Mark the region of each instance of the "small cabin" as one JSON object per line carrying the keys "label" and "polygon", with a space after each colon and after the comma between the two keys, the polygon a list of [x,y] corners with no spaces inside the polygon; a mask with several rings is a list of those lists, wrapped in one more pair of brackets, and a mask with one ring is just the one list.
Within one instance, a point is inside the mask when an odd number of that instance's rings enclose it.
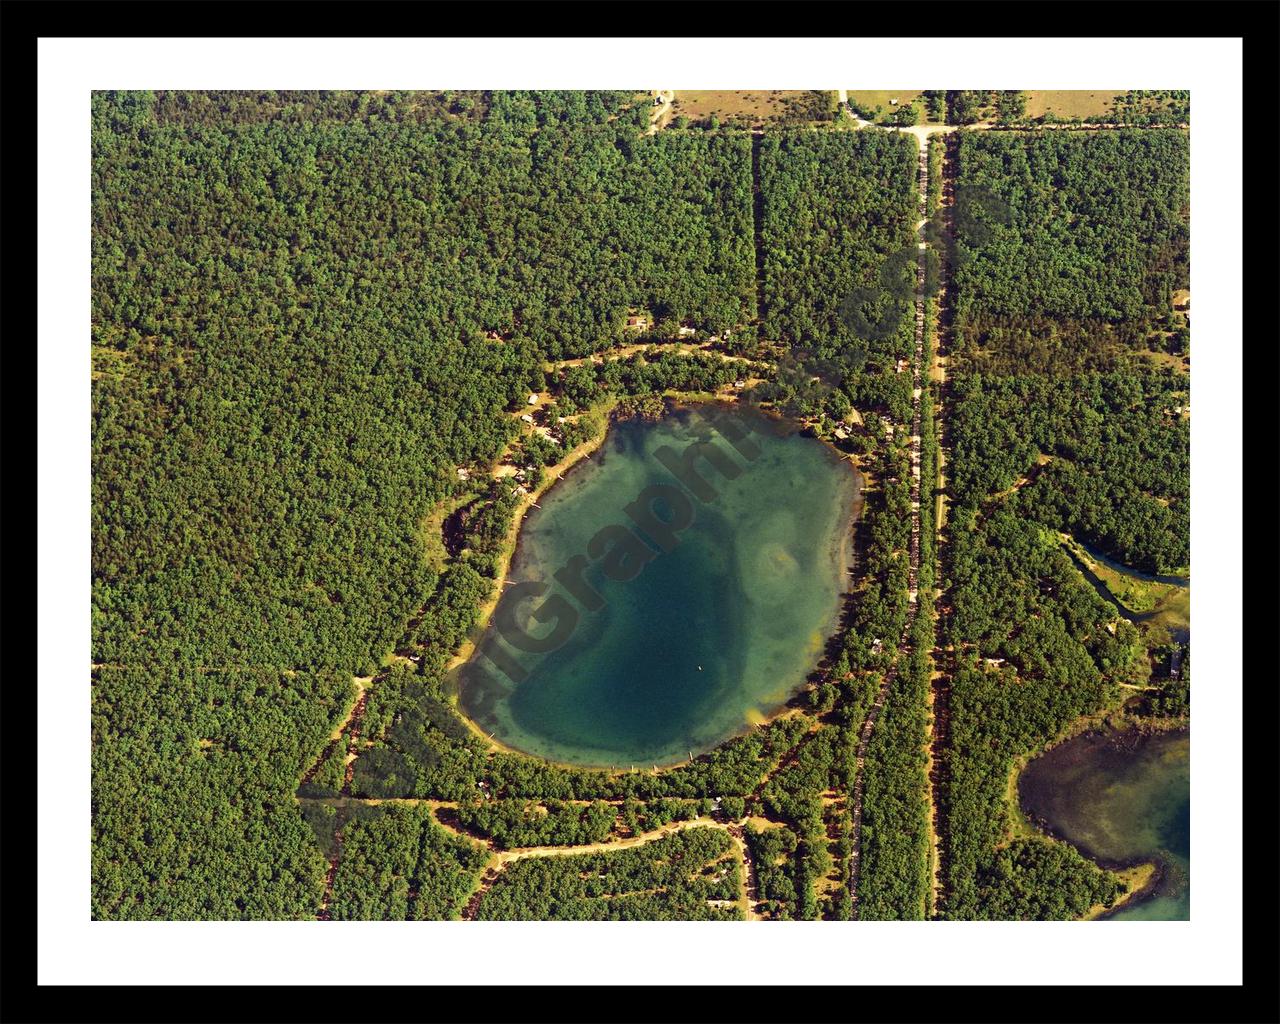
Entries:
{"label": "small cabin", "polygon": [[681,337],[687,337],[695,335],[695,328],[688,326],[681,326],[678,330],[678,335]]}
{"label": "small cabin", "polygon": [[532,406],[537,405],[538,401],[537,395],[533,393],[530,393],[527,399],[527,404]]}
{"label": "small cabin", "polygon": [[526,413],[521,416],[521,420],[526,423],[531,424],[534,422],[532,415]]}
{"label": "small cabin", "polygon": [[650,325],[649,317],[644,315],[638,314],[636,315],[628,315],[626,322],[626,329],[640,330],[647,329]]}

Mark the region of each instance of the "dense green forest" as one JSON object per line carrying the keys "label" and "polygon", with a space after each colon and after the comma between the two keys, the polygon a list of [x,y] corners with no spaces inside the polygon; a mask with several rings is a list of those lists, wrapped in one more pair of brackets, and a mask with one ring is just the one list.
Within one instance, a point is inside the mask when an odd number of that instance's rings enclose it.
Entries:
{"label": "dense green forest", "polygon": [[92,693],[92,912],[95,919],[313,918],[324,887],[326,862],[290,797],[302,772],[313,759],[352,697],[351,678],[332,671],[216,670],[175,662],[126,668],[102,667],[94,671]]}
{"label": "dense green forest", "polygon": [[[938,440],[935,426],[933,388],[924,388],[921,397],[921,501],[920,568],[917,581],[920,606],[909,636],[909,655],[899,659],[888,696],[867,750],[863,819],[860,919],[922,919],[932,911],[930,901],[927,783],[925,775],[929,694],[935,626],[931,599],[936,581],[936,521],[932,482],[937,478]],[[933,304],[926,304],[923,362],[927,366],[933,357]]]}
{"label": "dense green forest", "polygon": [[791,131],[764,135],[759,144],[760,185],[763,196],[761,230],[763,249],[762,333],[768,338],[815,351],[819,357],[835,361],[841,369],[857,370],[870,355],[906,357],[912,340],[907,312],[913,297],[915,254],[912,229],[915,206],[916,147],[909,137],[883,132],[834,133]]}
{"label": "dense green forest", "polygon": [[[574,844],[607,837],[617,825],[611,799],[631,832],[703,812],[737,821],[752,807],[795,832],[799,852],[780,869],[793,888],[772,916],[842,916],[839,887],[817,907],[817,881],[848,858],[815,794],[848,781],[852,747],[878,676],[892,660],[868,639],[901,629],[905,488],[901,450],[880,452],[883,422],[910,418],[910,393],[887,359],[827,345],[838,387],[807,387],[816,326],[784,327],[756,364],[655,353],[546,373],[545,362],[627,341],[626,314],[647,312],[656,342],[685,322],[703,334],[733,332],[732,350],[751,353],[755,299],[750,136],[715,132],[640,134],[628,94],[159,94],[98,94],[94,99],[95,659],[146,666],[157,681],[193,661],[191,700],[218,705],[209,670],[325,668],[340,689],[297,735],[300,755],[272,766],[271,786],[259,799],[300,826],[284,799],[309,763],[304,799],[346,792],[341,743],[312,765],[351,700],[346,675],[378,676],[367,696],[351,795],[431,797],[458,802],[452,824],[501,845]],[[618,775],[563,769],[528,757],[490,752],[458,717],[444,669],[491,592],[516,499],[505,488],[463,486],[453,467],[486,467],[515,440],[514,411],[528,390],[552,386],[559,411],[576,412],[605,397],[713,391],[747,371],[767,377],[761,396],[819,417],[826,428],[864,410],[849,442],[888,480],[868,502],[865,581],[833,667],[802,709],[672,771]],[[913,165],[906,141],[847,135],[788,139],[804,169],[797,178],[772,154],[764,190],[777,237],[765,252],[833,250],[813,271],[855,257],[857,274],[834,273],[832,287],[901,287],[881,265],[909,235]],[[448,915],[470,864],[464,846],[441,848],[428,816],[399,813],[345,821],[331,916]],[[201,777],[150,795],[160,852],[139,851],[127,892],[187,872],[191,852],[171,839],[193,787],[226,784]],[[307,916],[324,884],[324,857],[308,849],[306,890],[279,910],[234,901],[191,911],[194,916]],[[462,501],[460,554],[439,565],[424,557],[418,527],[432,507]],[[95,748],[105,793],[142,722],[129,720]],[[891,338],[879,353],[905,352],[907,300],[896,293],[881,312]],[[430,899],[421,896],[419,847],[449,861]],[[336,810],[319,802],[303,806],[333,855]],[[530,439],[518,443],[521,463],[540,466],[557,455]],[[203,883],[230,896],[249,885],[232,874]],[[816,145],[840,170],[815,183]],[[104,852],[116,820],[98,813],[94,831]],[[256,860],[281,859],[267,837]],[[414,658],[383,667],[392,648]],[[101,916],[124,913],[104,899]],[[575,444],[578,424],[560,429]]]}
{"label": "dense green forest", "polygon": [[[92,916],[104,919],[448,919],[473,911],[478,919],[740,919],[741,865],[734,836],[750,850],[764,919],[920,918],[930,913],[924,747],[934,625],[927,601],[900,651],[907,616],[912,380],[896,363],[911,353],[917,161],[913,139],[882,131],[768,129],[761,138],[714,126],[647,134],[650,98],[638,92],[262,92],[95,93],[92,103],[93,721]],[[1188,378],[1147,357],[1185,350],[1185,329],[1168,308],[1187,278],[1186,137],[1169,131],[1080,136],[965,135],[949,144],[963,190],[953,252],[955,370],[948,401],[952,511],[942,577],[936,581],[932,494],[922,491],[921,595],[943,588],[941,644],[953,652],[945,917],[1070,917],[1118,895],[1115,881],[1066,847],[1035,838],[1003,844],[1006,782],[1016,760],[1171,660],[1085,582],[1058,532],[1139,570],[1175,572],[1189,563]],[[837,636],[783,716],[664,772],[592,772],[496,750],[457,713],[454,661],[500,579],[520,492],[489,472],[500,457],[527,469],[530,487],[569,449],[606,429],[605,414],[654,413],[663,394],[702,395],[728,389],[801,418],[806,429],[853,456],[868,482],[854,540],[858,565]],[[867,753],[858,908],[851,895],[851,793],[858,733],[885,680],[889,695]],[[697,817],[700,825],[609,853],[520,858],[480,886],[490,851],[619,840]],[[1146,714],[1185,715],[1190,656],[1144,699]],[[936,475],[935,393],[921,398],[922,478]],[[520,428],[529,392],[545,392],[550,439]],[[609,359],[608,349],[688,338],[710,346],[692,355],[654,348]],[[447,805],[361,804],[363,798],[420,798]],[[978,102],[947,92],[949,111]]]}
{"label": "dense green forest", "polygon": [[[438,826],[427,806],[382,805],[360,809],[342,825],[342,847],[329,908],[331,920],[437,920],[460,917],[467,899],[476,888],[488,855],[483,847]],[[321,807],[337,816],[333,808]]]}
{"label": "dense green forest", "polygon": [[960,351],[987,348],[986,323],[1006,316],[1022,321],[1029,336],[1052,329],[1050,325],[1081,323],[1105,338],[1109,327],[1122,322],[1141,327],[1170,310],[1172,290],[1188,286],[1189,136],[1177,131],[1108,131],[1104,132],[961,133],[956,145],[958,212],[954,275],[956,286],[956,348]]}
{"label": "dense green forest", "polygon": [[[951,142],[959,207],[967,188],[975,198],[956,215],[954,353],[948,402],[950,511],[943,565],[945,596],[940,642],[950,653],[950,744],[945,756],[944,915],[953,918],[1052,918],[1076,916],[1093,904],[1111,905],[1119,884],[1067,846],[1036,837],[1015,839],[1007,788],[1019,759],[1051,742],[1082,716],[1120,706],[1127,694],[1117,685],[1144,686],[1167,653],[1095,591],[1061,543],[1058,532],[1072,536],[1128,566],[1153,572],[1181,571],[1189,562],[1189,461],[1188,380],[1182,370],[1154,365],[1145,355],[1172,311],[1171,294],[1188,279],[1188,139],[1180,132],[1127,130],[1098,133],[963,134]],[[1186,703],[1172,687],[1155,698],[1134,698],[1138,713],[1185,714]]]}

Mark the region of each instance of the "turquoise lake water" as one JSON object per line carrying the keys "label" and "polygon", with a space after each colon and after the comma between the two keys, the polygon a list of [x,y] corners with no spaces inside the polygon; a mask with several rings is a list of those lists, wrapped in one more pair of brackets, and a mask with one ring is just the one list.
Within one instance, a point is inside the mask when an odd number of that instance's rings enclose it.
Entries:
{"label": "turquoise lake water", "polygon": [[1187,730],[1142,735],[1130,730],[1085,735],[1064,743],[1029,764],[1019,780],[1020,800],[1030,816],[1045,820],[1054,834],[1076,845],[1086,855],[1104,862],[1123,863],[1154,860],[1162,867],[1161,878],[1153,893],[1107,917],[1111,920],[1190,920],[1190,738]]}
{"label": "turquoise lake water", "polygon": [[[460,706],[480,727],[508,746],[556,761],[588,765],[645,767],[680,762],[740,733],[785,703],[815,667],[837,626],[842,593],[848,589],[852,522],[861,482],[850,463],[821,443],[755,410],[740,410],[759,455],[748,460],[699,410],[698,406],[675,408],[658,421],[624,420],[613,424],[602,448],[553,487],[525,520],[509,579],[549,583],[545,594],[512,598],[509,586],[494,613],[536,638],[547,635],[574,616],[577,622],[555,650],[515,655],[529,676],[515,682],[479,653],[469,663],[459,693]],[[643,532],[623,509],[651,485],[674,486],[693,517],[668,552],[635,536]],[[716,493],[706,504],[691,496],[659,454],[680,455],[700,440],[710,443],[740,472],[729,480],[700,457],[692,465]],[[588,556],[581,578],[604,602],[593,611],[553,575],[575,555]],[[607,579],[602,565],[618,545],[641,544],[614,575],[638,565],[634,579]],[[643,502],[661,525],[682,511],[669,491]],[[534,622],[534,612],[555,594],[560,615]],[[594,551],[591,538],[611,524],[624,528]],[[486,639],[501,629],[492,623]]]}

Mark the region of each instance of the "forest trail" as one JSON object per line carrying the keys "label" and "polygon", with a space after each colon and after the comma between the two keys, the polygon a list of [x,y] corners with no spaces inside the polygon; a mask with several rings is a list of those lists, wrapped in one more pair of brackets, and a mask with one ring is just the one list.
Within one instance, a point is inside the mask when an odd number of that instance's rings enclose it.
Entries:
{"label": "forest trail", "polygon": [[656,841],[674,833],[697,827],[712,827],[720,829],[730,829],[725,823],[710,817],[699,817],[666,824],[656,829],[626,838],[573,846],[543,846],[515,848],[495,852],[495,862],[500,868],[511,862],[533,857],[564,856],[612,852],[644,845]]}
{"label": "forest trail", "polygon": [[661,103],[654,106],[653,111],[650,116],[650,126],[647,133],[652,135],[667,125],[672,118],[673,106],[675,95],[675,90],[656,90],[656,96],[661,99]]}
{"label": "forest trail", "polygon": [[741,833],[741,822],[728,824],[714,818],[702,816],[693,819],[669,823],[651,831],[623,839],[572,846],[549,846],[527,847],[493,851],[481,875],[477,890],[471,896],[463,912],[463,920],[474,920],[483,897],[496,882],[507,865],[522,859],[607,853],[643,846],[679,832],[694,828],[709,827],[727,830],[744,865],[742,889],[738,904],[748,921],[753,919],[749,879],[755,879],[747,849]]}
{"label": "forest trail", "polygon": [[759,901],[757,880],[754,866],[745,839],[743,823],[739,822],[728,826],[728,830],[738,850],[742,863],[740,906],[746,921],[759,920],[756,907]]}
{"label": "forest trail", "polygon": [[[648,844],[680,831],[700,827],[710,827],[728,831],[742,866],[740,896],[737,902],[747,921],[759,919],[754,907],[758,904],[754,866],[745,842],[743,821],[726,822],[717,818],[704,816],[668,823],[652,830],[624,838],[577,845],[519,847],[503,850],[495,848],[493,841],[459,829],[440,819],[436,812],[442,809],[456,809],[459,802],[429,798],[363,798],[339,796],[298,798],[299,803],[323,804],[341,809],[356,806],[402,805],[431,807],[435,824],[453,834],[485,846],[489,852],[489,859],[479,877],[476,891],[471,894],[463,914],[463,919],[473,919],[480,900],[508,864],[528,858],[614,852]],[[326,921],[343,840],[340,828],[335,836],[337,847],[330,863],[318,919]],[[597,801],[575,800],[566,803],[587,805]],[[615,799],[602,801],[619,807],[624,801]]]}

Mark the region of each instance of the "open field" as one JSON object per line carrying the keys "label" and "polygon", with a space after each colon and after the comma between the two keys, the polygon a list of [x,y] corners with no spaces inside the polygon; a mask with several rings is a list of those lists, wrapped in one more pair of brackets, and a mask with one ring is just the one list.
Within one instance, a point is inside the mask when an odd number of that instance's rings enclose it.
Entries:
{"label": "open field", "polygon": [[1114,89],[1110,90],[1028,90],[1026,94],[1026,114],[1028,118],[1039,118],[1047,113],[1064,118],[1091,118],[1098,119],[1111,116],[1114,98],[1124,90]]}
{"label": "open field", "polygon": [[[882,112],[887,113],[898,107],[907,105],[922,95],[922,90],[905,89],[905,90],[890,89],[888,90],[848,90],[847,95],[850,102],[858,107],[867,107],[873,110],[878,106],[883,108]],[[896,106],[890,103],[890,99],[897,100]],[[924,112],[922,104],[922,117]]]}
{"label": "open field", "polygon": [[673,110],[674,117],[683,116],[695,121],[714,115],[721,121],[742,120],[761,125],[768,120],[783,119],[797,123],[828,119],[813,116],[820,96],[828,96],[834,106],[834,94],[829,91],[805,90],[754,90],[686,91],[675,91]]}

